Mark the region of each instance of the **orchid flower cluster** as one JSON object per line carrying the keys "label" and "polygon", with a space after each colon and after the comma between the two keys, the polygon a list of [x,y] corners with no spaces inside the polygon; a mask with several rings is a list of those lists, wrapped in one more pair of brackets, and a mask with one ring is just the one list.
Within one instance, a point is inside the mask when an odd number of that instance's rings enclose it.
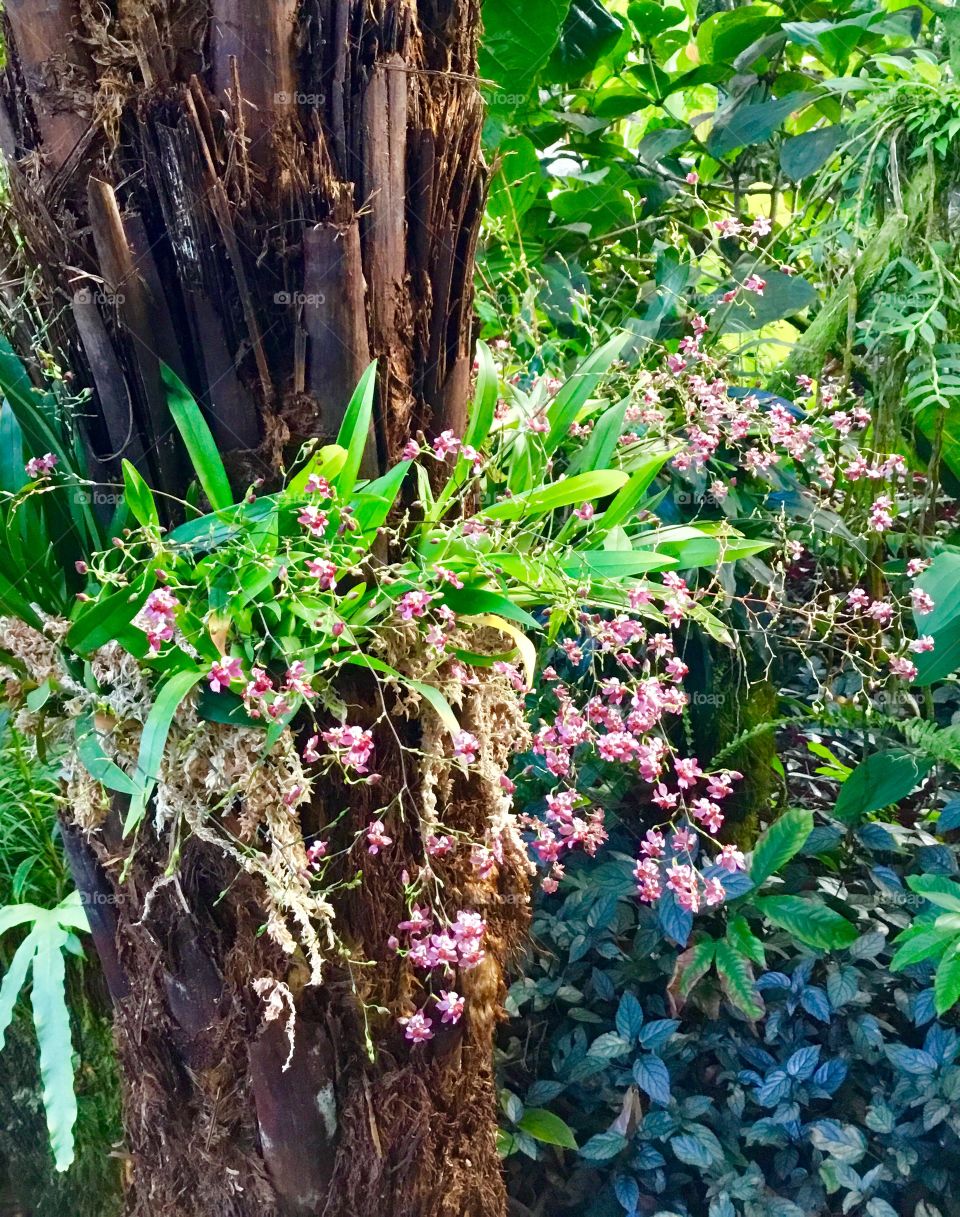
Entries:
{"label": "orchid flower cluster", "polygon": [[[724,822],[722,805],[742,775],[732,769],[705,773],[696,757],[679,754],[671,742],[670,719],[681,715],[689,700],[682,684],[689,669],[675,653],[670,634],[649,630],[636,616],[583,613],[580,617],[580,637],[561,641],[559,651],[575,673],[574,680],[563,680],[552,665],[542,671],[547,693],[538,702],[542,719],[534,731],[531,749],[535,762],[528,771],[544,770],[560,782],[546,794],[542,812],[521,816],[521,823],[532,832],[531,849],[546,872],[544,891],[555,892],[564,875],[564,859],[576,848],[593,857],[607,838],[602,808],[592,808],[580,789],[579,769],[596,759],[626,768],[665,818],[640,841],[635,874],[639,899],[653,905],[669,889],[682,907],[692,912],[724,902],[723,876],[744,869],[745,858],[738,849],[717,839]],[[698,598],[678,576],[667,576],[672,591],[671,624],[679,625]],[[643,593],[631,597],[634,612],[646,607]]]}
{"label": "orchid flower cluster", "polygon": [[[549,892],[559,885],[571,850],[594,856],[607,838],[603,811],[581,793],[580,768],[591,758],[626,769],[664,817],[636,845],[637,894],[647,904],[670,897],[691,913],[723,903],[726,878],[744,867],[743,855],[721,840],[725,803],[740,775],[727,769],[711,772],[671,743],[687,703],[685,662],[675,651],[674,632],[694,622],[724,634],[714,606],[730,589],[719,579],[726,541],[744,539],[731,524],[681,530],[696,552],[661,550],[656,517],[642,505],[655,475],[708,482],[722,512],[739,516],[738,478],[771,488],[790,470],[802,469],[805,491],[827,502],[844,469],[885,489],[869,510],[874,534],[896,517],[896,496],[908,475],[899,457],[870,455],[852,436],[870,431],[865,414],[825,385],[807,416],[753,394],[731,396],[717,361],[703,349],[708,322],[698,316],[675,356],[637,378],[614,445],[593,444],[593,421],[604,403],[583,390],[584,377],[541,384],[536,409],[497,399],[500,378],[487,351],[478,370],[479,426],[472,420],[465,437],[410,438],[399,464],[373,483],[356,480],[373,396],[336,445],[304,454],[304,464],[273,494],[253,485],[243,499],[166,531],[143,480],[125,470],[130,511],[141,525],[77,568],[88,580],[64,643],[84,659],[109,636],[135,661],[157,692],[136,761],[117,788],[135,787],[136,825],[160,777],[156,765],[179,703],[161,695],[172,683],[200,720],[267,735],[261,756],[282,752],[281,800],[290,824],[269,823],[272,836],[292,834],[283,855],[295,861],[288,881],[324,911],[343,865],[376,865],[396,848],[397,829],[409,814],[421,815],[424,858],[402,896],[407,913],[385,946],[423,979],[427,1003],[402,1016],[406,1038],[419,1043],[462,1016],[462,977],[483,962],[487,927],[481,912],[445,908],[433,866],[463,856],[479,884],[493,879],[521,833]],[[391,725],[387,699],[358,717],[342,699],[351,667],[408,696],[437,727],[431,755],[415,763],[475,776],[490,792],[496,810],[478,840],[422,813],[409,791],[385,790],[382,805],[346,832],[337,817],[312,839],[297,837],[299,811],[332,768],[350,785],[381,785],[376,740]],[[896,641],[905,607],[855,592],[818,609],[818,619],[852,635],[854,614],[877,626],[866,647],[871,663],[882,646],[892,676],[911,679],[913,654],[929,648],[929,638]],[[557,651],[540,671],[539,717],[529,739],[512,727],[492,763],[488,742],[455,712],[488,684],[512,698],[520,722],[537,661],[534,633]],[[539,813],[516,814],[510,756],[526,751],[553,784]],[[908,603],[920,615],[934,607],[919,587]],[[40,462],[32,472],[40,479],[55,477],[54,465]],[[95,778],[111,774],[109,757],[96,757]],[[785,535],[786,556],[796,558],[799,542]],[[446,471],[446,480],[425,474],[429,464]],[[485,631],[497,644],[485,648],[476,639]],[[623,343],[605,347],[608,365]],[[561,679],[564,664],[579,675]]]}

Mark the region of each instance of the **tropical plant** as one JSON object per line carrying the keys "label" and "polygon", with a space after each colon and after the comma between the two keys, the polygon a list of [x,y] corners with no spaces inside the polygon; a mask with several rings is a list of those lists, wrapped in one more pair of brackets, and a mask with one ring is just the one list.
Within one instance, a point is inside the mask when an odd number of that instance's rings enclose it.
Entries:
{"label": "tropical plant", "polygon": [[74,1158],[73,1128],[77,1112],[73,1081],[73,1056],[69,1016],[64,993],[65,970],[64,951],[80,953],[82,949],[76,933],[90,929],[78,893],[71,893],[52,909],[45,909],[29,903],[9,905],[0,910],[0,935],[26,923],[31,928],[14,953],[0,985],[0,1051],[21,991],[30,982],[30,997],[39,1050],[44,1103],[50,1140],[58,1170],[67,1170]]}

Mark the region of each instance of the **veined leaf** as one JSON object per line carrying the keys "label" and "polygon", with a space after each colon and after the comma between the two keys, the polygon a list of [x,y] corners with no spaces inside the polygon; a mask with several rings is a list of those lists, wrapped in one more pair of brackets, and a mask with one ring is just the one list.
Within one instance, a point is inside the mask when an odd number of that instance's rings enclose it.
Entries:
{"label": "veined leaf", "polygon": [[754,850],[749,876],[757,887],[771,875],[777,872],[801,850],[814,827],[813,812],[794,808],[780,816],[760,837]]}
{"label": "veined leaf", "polygon": [[718,974],[723,988],[730,1001],[752,1019],[760,1018],[765,1010],[757,991],[750,961],[726,940],[718,940],[715,945],[715,960]]}
{"label": "veined leaf", "polygon": [[855,823],[870,813],[898,802],[912,792],[935,763],[932,758],[919,756],[904,749],[897,748],[874,754],[855,767],[841,787],[833,813],[837,819],[849,824]]}
{"label": "veined leaf", "polygon": [[[914,933],[899,946],[891,961],[891,970],[898,971],[935,956],[942,954],[951,941],[950,936],[935,928],[925,929],[910,926],[920,931]],[[896,941],[900,942],[903,935]]]}
{"label": "veined leaf", "polygon": [[850,945],[858,936],[856,926],[848,920],[816,899],[790,895],[776,895],[756,899],[756,907],[769,921],[790,933],[800,941],[812,947],[823,950],[836,950]]}
{"label": "veined leaf", "polygon": [[491,614],[513,620],[528,628],[538,630],[539,624],[534,617],[502,594],[480,588],[466,587],[457,589],[447,584],[443,590],[443,602],[459,616],[480,616]]}
{"label": "veined leaf", "polygon": [[952,912],[960,912],[960,885],[943,875],[913,875],[907,877],[908,886],[915,892],[937,907]]}
{"label": "veined leaf", "polygon": [[692,945],[678,961],[678,967],[683,960],[683,969],[679,977],[679,991],[682,997],[687,997],[700,979],[707,974],[714,962],[716,942],[711,936],[701,939]]}
{"label": "veined leaf", "polygon": [[935,1007],[939,1015],[943,1015],[960,1001],[960,939],[951,944],[938,965],[934,980]]}

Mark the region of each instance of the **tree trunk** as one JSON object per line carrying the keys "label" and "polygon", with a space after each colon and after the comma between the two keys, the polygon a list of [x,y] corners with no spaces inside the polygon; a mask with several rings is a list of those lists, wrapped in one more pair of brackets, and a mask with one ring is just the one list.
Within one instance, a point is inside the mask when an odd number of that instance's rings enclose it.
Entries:
{"label": "tree trunk", "polygon": [[[333,438],[360,373],[371,358],[379,360],[378,404],[364,471],[373,475],[394,460],[411,433],[463,428],[470,371],[472,270],[486,179],[480,153],[482,108],[475,82],[478,0],[6,0],[0,136],[11,180],[7,274],[49,328],[48,343],[92,397],[82,425],[93,470],[103,485],[118,483],[120,457],[129,458],[156,489],[180,496],[186,488],[185,460],[167,410],[159,370],[169,364],[201,402],[237,487],[272,477],[307,437]],[[368,968],[331,967],[320,987],[265,934],[262,891],[210,842],[189,838],[174,874],[167,873],[171,842],[144,834],[134,853],[120,835],[121,807],[95,832],[83,832],[66,817],[65,840],[113,997],[130,1161],[127,1213],[145,1217],[264,1217],[275,1214],[494,1217],[506,1209],[495,1144],[492,1032],[502,990],[502,966],[524,923],[525,892],[518,858],[482,884],[452,865],[443,882],[466,906],[483,904],[490,926],[487,962],[461,979],[471,1014],[427,1045],[410,1048],[395,1026],[410,980],[384,944],[402,914],[402,872],[422,856],[417,832],[403,831],[389,859],[363,859],[340,926]],[[449,811],[465,834],[482,838],[487,810],[481,792],[465,779]],[[285,1017],[264,1020],[263,980],[285,983],[297,1008],[292,1065]],[[353,787],[323,795],[342,799],[359,826],[375,805]],[[404,782],[399,765],[383,781]]]}

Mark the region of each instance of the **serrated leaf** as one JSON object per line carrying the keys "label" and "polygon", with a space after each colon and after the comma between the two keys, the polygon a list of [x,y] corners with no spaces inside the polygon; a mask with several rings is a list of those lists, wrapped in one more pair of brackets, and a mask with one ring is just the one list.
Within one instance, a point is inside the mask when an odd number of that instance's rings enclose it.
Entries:
{"label": "serrated leaf", "polygon": [[635,1061],[633,1067],[633,1076],[637,1085],[653,1102],[666,1106],[670,1101],[670,1075],[667,1066],[659,1057],[652,1054],[645,1054]]}
{"label": "serrated leaf", "polygon": [[631,1041],[635,1040],[641,1030],[644,1019],[642,1008],[636,996],[628,991],[621,996],[616,1015],[616,1029],[618,1033],[624,1040]]}

